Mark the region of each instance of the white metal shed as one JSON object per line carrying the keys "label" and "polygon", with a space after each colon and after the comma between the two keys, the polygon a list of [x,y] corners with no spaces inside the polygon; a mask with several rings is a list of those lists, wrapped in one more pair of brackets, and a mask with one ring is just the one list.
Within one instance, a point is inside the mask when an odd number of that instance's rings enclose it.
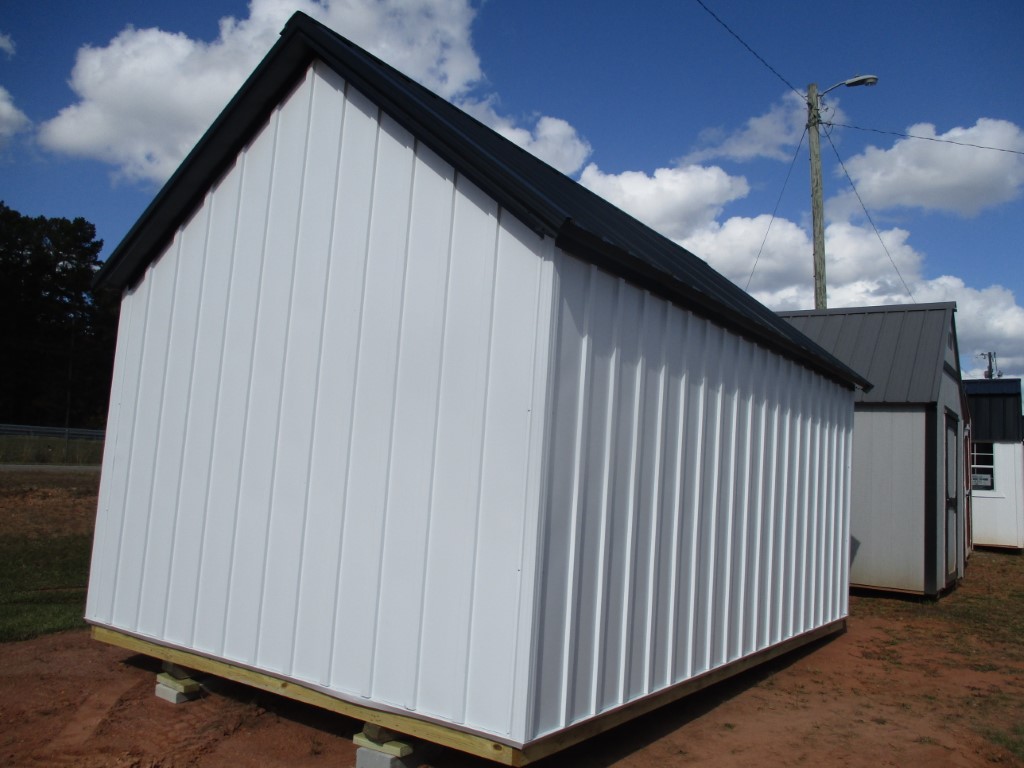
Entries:
{"label": "white metal shed", "polygon": [[972,418],[971,478],[972,494],[972,534],[974,545],[1024,550],[1024,417],[1022,413],[1021,380],[1017,378],[964,380]]}
{"label": "white metal shed", "polygon": [[296,14],[278,43],[108,260],[100,279],[124,291],[87,610],[98,638],[274,690],[506,763],[523,764],[787,649],[842,628],[847,609],[847,544],[853,389],[868,383],[694,257],[310,18]]}

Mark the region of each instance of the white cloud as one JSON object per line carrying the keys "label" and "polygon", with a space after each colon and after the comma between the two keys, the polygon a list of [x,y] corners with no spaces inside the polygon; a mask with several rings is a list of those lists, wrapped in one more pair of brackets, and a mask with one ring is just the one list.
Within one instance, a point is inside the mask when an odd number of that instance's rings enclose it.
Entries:
{"label": "white cloud", "polygon": [[[899,139],[889,150],[870,147],[862,153],[849,159],[846,165],[860,194],[869,210],[902,207],[941,211],[973,217],[982,210],[1010,201],[1019,196],[1024,185],[1024,156],[1009,153],[917,139]],[[1024,151],[1024,133],[1016,124],[1003,120],[981,118],[970,128],[955,128],[939,135],[932,124],[911,125],[906,132],[911,135],[1020,151]],[[849,193],[844,193],[830,203],[830,210],[839,216],[860,208]]]}
{"label": "white cloud", "polygon": [[721,212],[726,203],[743,197],[749,192],[749,186],[743,177],[731,176],[720,168],[689,165],[680,167],[656,169],[653,175],[631,170],[620,174],[606,174],[591,162],[580,175],[580,183],[668,237],[675,239],[683,237],[699,228],[710,225]]}
{"label": "white cloud", "polygon": [[12,96],[6,89],[0,86],[0,147],[4,146],[15,134],[27,128],[30,124],[29,118],[15,106]]}
{"label": "white cloud", "polygon": [[590,155],[592,146],[567,122],[559,118],[543,116],[536,118],[532,130],[516,125],[510,117],[499,115],[494,108],[494,97],[480,100],[466,99],[457,100],[455,104],[509,140],[568,175],[575,174]]}
{"label": "white cloud", "polygon": [[6,53],[9,58],[13,57],[16,51],[16,47],[14,41],[8,34],[0,32],[0,50]]}
{"label": "white cloud", "polygon": [[[724,136],[720,129],[707,130],[702,133],[700,142],[711,145],[692,151],[683,158],[683,162],[690,163],[722,158],[738,161],[745,161],[763,157],[780,160],[789,160],[803,132],[807,120],[806,103],[799,95],[789,92],[783,97],[782,101],[772,105],[768,112],[748,119],[743,128]],[[831,119],[842,120],[842,113],[837,110],[830,113]]]}
{"label": "white cloud", "polygon": [[302,9],[448,98],[462,94],[481,77],[478,59],[470,43],[470,26],[474,11],[465,0],[371,1],[251,0],[248,18],[240,20],[230,17],[221,20],[217,39],[209,43],[162,30],[126,28],[106,46],[80,48],[69,84],[80,99],[40,127],[40,142],[54,151],[103,160],[116,166],[119,175],[130,180],[162,181],[169,176],[270,47],[292,13]]}

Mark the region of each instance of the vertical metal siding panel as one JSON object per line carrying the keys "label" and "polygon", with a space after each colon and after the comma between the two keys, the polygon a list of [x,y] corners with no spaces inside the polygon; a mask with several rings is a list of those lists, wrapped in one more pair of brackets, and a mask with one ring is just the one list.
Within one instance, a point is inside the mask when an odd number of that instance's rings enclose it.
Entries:
{"label": "vertical metal siding panel", "polygon": [[497,210],[495,203],[462,176],[456,179],[446,313],[444,323],[444,359],[440,377],[434,475],[431,499],[432,518],[427,542],[417,684],[419,704],[425,712],[450,713],[455,722],[464,722],[466,669],[469,654],[470,610],[472,599],[475,532],[479,514],[479,464],[482,453],[489,346],[491,338],[490,317],[494,281]]}
{"label": "vertical metal siding panel", "polygon": [[146,310],[143,346],[139,371],[138,410],[134,428],[131,469],[129,473],[124,504],[125,520],[122,531],[115,588],[113,620],[117,626],[137,632],[149,525],[152,518],[153,485],[160,440],[161,419],[168,350],[180,240],[180,232],[171,245],[149,269],[147,277],[151,284]]}
{"label": "vertical metal siding panel", "polygon": [[706,408],[707,412],[701,450],[701,483],[699,549],[697,553],[696,596],[697,607],[694,623],[694,674],[706,671],[712,666],[713,652],[715,573],[717,552],[715,548],[719,508],[723,406],[723,362],[721,354],[724,331],[709,322],[706,326],[707,345],[704,353],[714,358],[707,372]]}
{"label": "vertical metal siding panel", "polygon": [[763,532],[767,523],[765,519],[769,484],[766,475],[768,465],[766,428],[773,384],[770,373],[768,351],[758,345],[754,350],[754,358],[749,375],[751,389],[750,402],[750,427],[751,431],[748,486],[750,508],[745,514],[745,555],[741,564],[743,571],[743,631],[740,640],[740,655],[750,654],[758,647],[760,619],[762,612],[760,603],[762,564],[765,554],[763,548]]}
{"label": "vertical metal siding panel", "polygon": [[759,349],[745,340],[740,343],[740,355],[736,362],[738,379],[737,398],[737,427],[740,432],[738,439],[737,462],[735,473],[736,494],[732,519],[729,622],[728,642],[725,653],[726,660],[733,660],[744,653],[743,643],[749,618],[746,597],[748,563],[750,559],[748,548],[749,509],[755,502],[750,496],[754,443],[754,398],[752,380],[756,381]]}
{"label": "vertical metal siding panel", "polygon": [[143,573],[138,628],[144,634],[161,638],[164,633],[180,487],[190,401],[190,385],[194,363],[195,338],[209,225],[208,194],[206,202],[182,228],[179,242],[178,259],[168,341],[166,369],[160,420],[160,441],[155,466],[146,550],[146,566]]}
{"label": "vertical metal siding panel", "polygon": [[[392,448],[391,444],[403,286],[413,159],[412,137],[386,115],[381,115],[363,297],[359,351],[356,358],[357,374],[345,506],[346,510],[342,546],[338,621],[346,621],[345,630],[335,633],[335,675],[344,689],[371,696],[383,552],[383,536],[387,512],[387,484]],[[337,661],[347,659],[344,675]]]}
{"label": "vertical metal siding panel", "polygon": [[376,698],[412,709],[417,707],[416,691],[419,633],[409,630],[420,625],[427,541],[434,511],[430,504],[439,388],[450,243],[454,170],[428,149],[417,144],[409,228],[395,402],[394,429],[388,486],[388,513],[384,539],[373,687]]}
{"label": "vertical metal siding panel", "polygon": [[789,568],[787,543],[789,539],[792,476],[796,463],[794,447],[796,443],[792,411],[794,394],[793,367],[780,363],[781,371],[779,417],[776,471],[777,475],[772,553],[772,566],[769,601],[771,616],[768,643],[775,644],[784,637],[785,625],[786,595],[782,586],[787,583]]}
{"label": "vertical metal siding panel", "polygon": [[[247,663],[258,663],[271,513],[271,504],[278,478],[277,456],[293,282],[295,273],[294,252],[300,206],[310,84],[308,80],[278,108],[278,125],[274,143],[270,190],[261,246],[264,256],[257,306],[252,368],[249,386],[237,516],[230,581],[224,652],[227,657]],[[288,627],[276,631],[291,632]]]}
{"label": "vertical metal siding panel", "polygon": [[211,481],[206,504],[207,518],[204,534],[196,611],[194,644],[198,650],[222,655],[224,648],[230,578],[233,562],[243,452],[246,438],[245,426],[249,402],[249,383],[252,377],[257,307],[264,258],[263,239],[273,161],[277,121],[275,115],[243,153],[240,163],[240,199],[235,223],[230,284],[226,313],[210,474]]}
{"label": "vertical metal siding panel", "polygon": [[586,402],[578,403],[577,418],[586,423],[586,430],[577,427],[577,435],[586,437],[579,446],[581,460],[576,470],[579,488],[573,511],[577,521],[576,566],[573,572],[572,627],[572,642],[564,647],[567,702],[566,720],[572,722],[594,713],[595,671],[599,656],[599,648],[595,642],[600,622],[601,569],[607,526],[606,492],[608,477],[608,456],[611,449],[608,417],[609,399],[613,397],[615,349],[613,324],[619,283],[612,277],[592,266],[586,272],[587,297],[585,311],[586,345],[587,357],[579,372],[587,372],[587,386],[579,390],[586,393]]}
{"label": "vertical metal siding panel", "polygon": [[773,356],[770,362],[769,412],[767,416],[768,437],[765,448],[765,497],[764,524],[760,540],[761,558],[761,568],[759,573],[758,628],[758,647],[764,647],[772,642],[774,621],[776,616],[775,583],[779,569],[776,546],[781,513],[780,499],[782,483],[780,475],[780,453],[782,449],[784,384],[783,379],[783,363],[779,357]]}
{"label": "vertical metal siding panel", "polygon": [[191,644],[195,628],[195,612],[200,580],[203,533],[209,512],[206,503],[211,481],[211,467],[223,349],[235,227],[240,188],[241,169],[236,165],[213,189],[208,201],[210,224],[205,244],[198,314],[193,342],[194,349],[188,418],[185,428],[186,437],[179,481],[177,521],[173,536],[173,556],[163,637],[183,645]]}
{"label": "vertical metal siding panel", "polygon": [[377,135],[377,109],[364,96],[325,75],[329,84],[345,91],[344,111],[337,136],[339,144],[337,164],[333,170],[335,186],[331,193],[332,230],[329,243],[330,255],[325,283],[323,326],[309,472],[309,498],[295,622],[303,629],[296,637],[292,662],[295,675],[340,689],[332,668],[338,620],[344,633],[351,617],[337,615],[344,508],[360,327]]}
{"label": "vertical metal siding panel", "polygon": [[736,505],[735,482],[738,459],[737,455],[738,433],[742,428],[737,422],[738,411],[739,351],[741,340],[732,334],[723,334],[722,347],[718,353],[722,380],[721,429],[719,491],[719,502],[715,513],[716,533],[712,541],[715,552],[713,587],[710,595],[713,605],[710,615],[710,666],[717,667],[727,660],[728,639],[731,629],[731,563],[734,532],[732,523]]}
{"label": "vertical metal siding panel", "polygon": [[518,220],[502,214],[499,236],[487,410],[481,470],[481,503],[488,513],[481,518],[477,533],[477,570],[472,612],[473,620],[468,671],[467,718],[497,732],[508,732],[511,717],[508,706],[514,687],[512,660],[516,657],[517,622],[523,551],[523,520],[526,513],[526,484],[532,421],[543,416],[532,414],[539,277],[542,263],[537,254],[542,248],[540,239]]}
{"label": "vertical metal siding panel", "polygon": [[137,389],[142,345],[146,298],[149,284],[145,282],[140,286],[126,291],[121,299],[112,383],[102,467],[85,615],[87,619],[107,623],[112,622],[113,606],[119,550],[126,513],[124,505],[137,407]]}
{"label": "vertical metal siding panel", "polygon": [[[321,344],[333,218],[339,134],[344,104],[338,97],[338,84],[324,80],[311,67],[301,99],[294,96],[287,107],[305,120],[305,135],[295,136],[296,156],[301,146],[303,157],[295,159],[298,209],[292,243],[283,238],[279,257],[293,262],[286,326],[284,367],[282,375],[273,482],[261,604],[257,658],[260,667],[292,674],[296,634],[306,630],[296,623],[300,570],[304,557],[304,534],[310,503],[310,466],[320,361],[323,353]],[[313,679],[322,677],[323,669]]]}
{"label": "vertical metal siding panel", "polygon": [[687,360],[686,420],[685,427],[686,442],[683,457],[685,468],[685,479],[683,486],[686,494],[682,513],[684,517],[683,537],[685,573],[679,594],[682,601],[678,614],[681,625],[677,637],[677,658],[683,659],[680,680],[692,677],[696,672],[696,649],[698,598],[698,583],[701,523],[703,518],[701,502],[702,492],[702,457],[707,415],[706,393],[708,386],[706,370],[709,360],[707,353],[707,327],[705,322],[692,316],[687,328],[687,341],[684,349]]}
{"label": "vertical metal siding panel", "polygon": [[575,454],[576,417],[579,397],[578,372],[582,364],[582,340],[586,332],[584,313],[587,297],[586,286],[588,267],[577,260],[556,252],[556,289],[558,297],[552,395],[548,408],[552,425],[547,450],[550,463],[543,521],[541,530],[540,581],[536,591],[540,605],[538,610],[537,643],[532,676],[533,700],[533,718],[530,729],[531,736],[563,727],[563,688],[565,681],[562,668],[568,576],[564,556],[571,533],[566,512],[570,507],[574,492],[575,464],[582,459]]}
{"label": "vertical metal siding panel", "polygon": [[655,607],[657,618],[653,650],[654,660],[651,671],[651,688],[659,689],[675,681],[675,655],[679,616],[677,611],[682,565],[683,467],[683,448],[685,437],[686,354],[684,344],[689,314],[670,304],[666,315],[664,395],[665,399],[664,426],[665,446],[662,489],[659,508],[659,534],[657,538],[657,599]]}
{"label": "vertical metal siding panel", "polygon": [[619,348],[614,423],[615,438],[611,464],[612,476],[609,536],[604,581],[602,668],[600,675],[599,710],[622,701],[627,649],[624,645],[628,628],[629,573],[635,498],[635,471],[636,412],[640,371],[639,347],[642,294],[622,284],[619,296],[620,307],[618,337]]}

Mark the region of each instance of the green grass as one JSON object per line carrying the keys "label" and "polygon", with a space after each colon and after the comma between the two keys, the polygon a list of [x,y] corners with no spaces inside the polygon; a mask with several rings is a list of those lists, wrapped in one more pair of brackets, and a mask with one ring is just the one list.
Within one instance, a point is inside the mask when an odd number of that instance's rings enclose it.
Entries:
{"label": "green grass", "polygon": [[45,464],[98,465],[102,462],[103,440],[69,440],[59,437],[36,437],[16,435],[0,435],[0,464]]}
{"label": "green grass", "polygon": [[992,742],[1007,749],[1018,758],[1024,760],[1024,725],[1016,725],[1011,727],[1008,731],[1004,731],[995,729],[989,729],[985,732],[985,736]]}
{"label": "green grass", "polygon": [[85,626],[83,619],[92,537],[82,535],[39,539],[16,537],[0,537],[0,642],[23,640],[53,632]]}

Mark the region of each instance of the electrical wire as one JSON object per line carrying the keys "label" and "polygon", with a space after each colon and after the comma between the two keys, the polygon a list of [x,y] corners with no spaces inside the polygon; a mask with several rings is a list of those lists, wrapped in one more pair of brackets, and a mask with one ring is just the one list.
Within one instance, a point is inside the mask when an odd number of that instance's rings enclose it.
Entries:
{"label": "electrical wire", "polygon": [[940,138],[914,135],[897,132],[871,128],[867,128],[838,123],[831,123],[831,125],[856,130],[900,137],[905,138],[951,144],[955,145],[1008,153],[1020,155],[1024,155],[1024,151],[989,146]]}
{"label": "electrical wire", "polygon": [[772,225],[777,215],[777,212],[784,192],[803,143],[804,138],[807,134],[807,127],[805,126],[790,164],[778,197],[770,220],[760,247],[743,290],[748,291],[755,270],[764,247]]}
{"label": "electrical wire", "polygon": [[835,154],[836,158],[846,177],[866,217],[890,261],[905,290],[906,290],[912,301],[916,303],[916,299],[904,278],[891,254],[886,246],[857,189],[831,138],[830,132],[826,130],[825,135]]}
{"label": "electrical wire", "polygon": [[697,3],[739,42],[780,80],[803,99],[806,99],[806,95],[797,89],[776,70],[748,44],[720,18],[701,0],[696,0]]}

